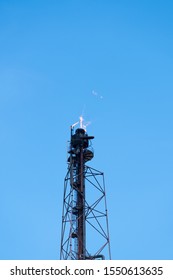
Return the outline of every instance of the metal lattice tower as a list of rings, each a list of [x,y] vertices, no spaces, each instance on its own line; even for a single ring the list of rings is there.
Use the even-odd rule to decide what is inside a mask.
[[[105,189],[104,176],[103,172],[97,170],[86,165],[86,163],[92,159],[94,155],[93,150],[90,145],[91,139],[95,138],[88,135],[82,125],[74,132],[73,125],[71,128],[71,137],[68,161],[68,170],[64,180],[63,212],[62,217],[61,247],[60,252],[60,259],[65,260],[74,260],[111,259],[109,234],[108,225],[108,220]]]

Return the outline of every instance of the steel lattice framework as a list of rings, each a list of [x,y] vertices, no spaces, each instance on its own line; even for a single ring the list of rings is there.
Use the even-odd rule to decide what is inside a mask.
[[[108,219],[105,188],[104,173],[97,170],[86,165],[86,162],[93,158],[93,151],[89,145],[90,139],[94,138],[87,135],[84,129],[81,128],[76,130],[75,134],[71,133],[71,141],[68,162],[68,169],[64,181],[63,211],[62,218],[61,246],[60,255],[60,259],[65,260],[107,259],[111,259],[109,234],[108,223]]]

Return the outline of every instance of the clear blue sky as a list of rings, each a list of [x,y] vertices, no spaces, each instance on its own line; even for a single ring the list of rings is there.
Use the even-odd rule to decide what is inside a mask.
[[[173,108],[173,2],[168,0],[129,1],[125,0],[105,1],[82,1],[76,0],[54,1],[35,0],[25,1],[0,0],[0,221],[1,225],[0,236],[0,259],[59,259],[63,187],[63,181],[67,170],[66,159],[66,145],[70,135],[69,125],[77,121],[82,112],[86,121],[92,121],[87,132],[95,137],[93,144],[96,156],[91,163],[92,167],[104,171],[106,182],[112,254],[112,259],[173,259]]]

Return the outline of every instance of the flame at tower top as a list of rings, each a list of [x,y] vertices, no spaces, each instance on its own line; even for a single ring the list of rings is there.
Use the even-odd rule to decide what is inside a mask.
[[[82,115],[79,117],[79,121],[75,123],[72,125],[71,126],[72,129],[77,125],[79,124],[80,128],[85,130],[86,131],[87,126],[91,123],[89,122],[85,122],[85,121]]]

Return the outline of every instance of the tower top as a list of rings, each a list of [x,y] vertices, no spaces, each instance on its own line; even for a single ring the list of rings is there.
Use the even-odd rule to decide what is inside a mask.
[[[83,116],[82,115],[79,117],[79,121],[75,123],[72,125],[71,124],[71,129],[72,129],[77,125],[79,124],[80,129],[83,129],[86,133],[86,127],[91,123],[89,122],[85,123],[84,120]]]

